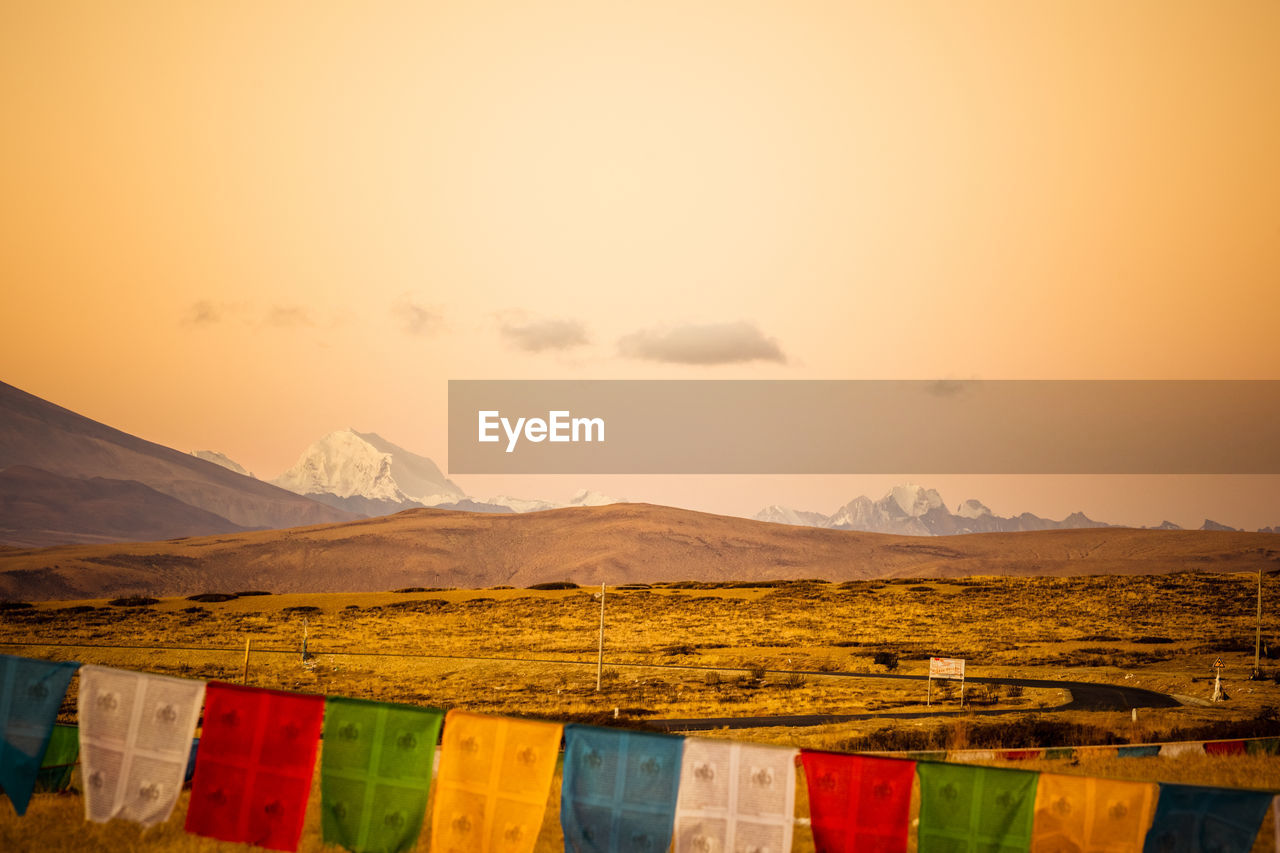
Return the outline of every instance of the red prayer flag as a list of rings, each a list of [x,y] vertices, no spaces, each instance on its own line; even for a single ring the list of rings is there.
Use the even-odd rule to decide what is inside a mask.
[[[907,846],[910,803],[915,774],[915,761],[807,751],[800,753],[809,793],[812,829],[817,853],[905,853]]]
[[[1003,750],[998,752],[998,756],[1002,759],[1007,760],[1034,760],[1043,757],[1043,750],[1039,749],[1020,749],[1018,750]]]
[[[204,723],[185,827],[187,832],[217,839],[291,851],[297,848],[310,789],[324,709],[323,697],[212,682],[207,685]]]
[[[1205,754],[1222,756],[1241,755],[1247,754],[1244,740],[1230,740],[1232,741],[1206,742],[1204,745]]]

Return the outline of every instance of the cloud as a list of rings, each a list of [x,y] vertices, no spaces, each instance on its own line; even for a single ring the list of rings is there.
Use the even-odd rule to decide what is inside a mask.
[[[309,313],[304,307],[293,305],[275,305],[270,308],[266,315],[265,320],[267,324],[281,328],[291,328],[315,325]]]
[[[626,357],[654,361],[694,365],[713,365],[746,362],[759,360],[786,363],[786,357],[775,339],[765,337],[755,325],[747,322],[710,324],[689,324],[668,329],[644,330],[627,335],[620,339],[618,345],[619,353]]]
[[[519,349],[530,352],[541,352],[547,350],[561,350],[579,346],[589,343],[584,326],[581,322],[574,320],[551,319],[530,322],[519,325],[507,323],[501,327],[501,334],[509,343]]]
[[[210,326],[223,321],[225,311],[223,307],[207,300],[199,300],[191,305],[183,319],[183,324],[198,326]]]
[[[425,336],[434,333],[439,327],[442,319],[439,312],[425,307],[413,301],[407,294],[399,298],[393,305],[391,309],[392,314],[399,322],[402,330],[405,334],[415,337]]]

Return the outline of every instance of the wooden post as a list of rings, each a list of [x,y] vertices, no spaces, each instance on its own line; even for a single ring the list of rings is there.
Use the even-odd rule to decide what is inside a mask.
[[[242,683],[247,685],[247,679],[249,671],[249,663],[252,639],[251,637],[247,637],[245,646],[243,666]]]
[[[601,691],[602,687],[603,652],[604,642],[605,618],[605,585],[602,581],[600,595],[600,616],[598,646],[598,656],[597,679],[596,692]]]

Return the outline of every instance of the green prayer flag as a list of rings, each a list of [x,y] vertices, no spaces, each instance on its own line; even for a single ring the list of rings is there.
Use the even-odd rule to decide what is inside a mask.
[[[65,791],[70,784],[73,770],[79,758],[79,732],[76,726],[61,724],[55,724],[36,779],[35,791],[48,793]]]
[[[421,830],[432,774],[433,760],[444,714],[440,710],[329,696],[326,702],[321,761],[322,825],[324,843],[337,844],[360,853],[390,853],[412,849]]]
[[[918,848],[919,853],[1025,853],[1030,845],[1038,774],[1026,771],[965,765],[921,762],[917,766],[921,789]]]

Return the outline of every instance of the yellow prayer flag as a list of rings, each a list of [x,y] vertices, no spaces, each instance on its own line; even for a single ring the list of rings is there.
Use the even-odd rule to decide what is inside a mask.
[[[1146,833],[1152,823],[1157,793],[1157,784],[1053,774],[1041,774],[1036,797],[1031,853],[1142,853]]]
[[[432,821],[431,853],[532,853],[544,817],[562,735],[562,725],[473,714],[454,710],[446,715]]]

